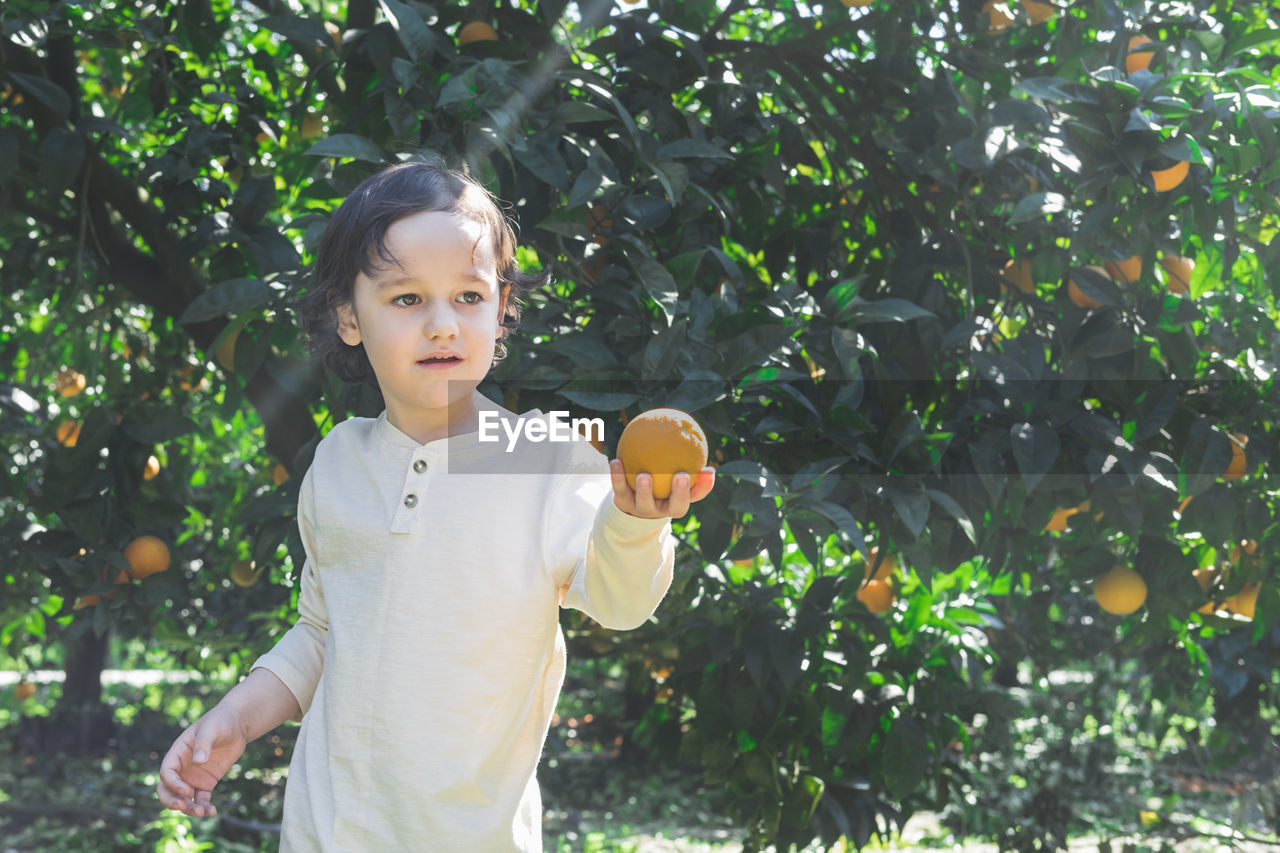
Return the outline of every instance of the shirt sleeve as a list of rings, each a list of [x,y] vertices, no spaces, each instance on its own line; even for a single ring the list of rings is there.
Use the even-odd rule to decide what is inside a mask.
[[[673,576],[675,543],[669,519],[642,519],[624,512],[615,505],[608,462],[603,454],[591,451],[592,460],[561,476],[549,499],[544,537],[544,559],[562,593],[562,606],[581,610],[605,628],[630,631],[647,621],[667,592]]]
[[[294,695],[302,711],[294,721],[299,723],[308,711],[323,670],[328,621],[323,591],[315,566],[316,551],[313,508],[314,504],[313,481],[309,468],[300,487],[297,517],[299,529],[306,556],[301,576],[301,586],[298,603],[299,619],[277,643],[273,649],[256,660],[249,671],[262,667],[276,675]]]

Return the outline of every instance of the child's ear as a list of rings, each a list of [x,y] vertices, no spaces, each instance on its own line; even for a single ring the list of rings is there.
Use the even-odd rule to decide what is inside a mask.
[[[334,313],[338,336],[349,346],[355,347],[361,343],[361,337],[358,327],[358,323],[350,303],[343,303],[336,307]]]

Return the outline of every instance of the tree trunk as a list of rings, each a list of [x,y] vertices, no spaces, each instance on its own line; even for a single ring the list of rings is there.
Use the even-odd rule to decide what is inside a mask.
[[[44,726],[38,726],[34,745],[41,752],[57,751],[81,755],[106,752],[114,746],[116,733],[112,710],[103,704],[101,676],[109,646],[110,629],[100,636],[90,630],[78,637],[67,639],[64,687],[63,695]]]

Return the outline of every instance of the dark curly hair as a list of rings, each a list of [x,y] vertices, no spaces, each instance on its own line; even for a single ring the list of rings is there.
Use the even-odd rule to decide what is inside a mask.
[[[398,262],[385,245],[386,230],[398,219],[421,212],[447,212],[466,216],[485,226],[492,238],[499,293],[508,292],[505,311],[500,323],[504,330],[491,368],[506,358],[505,338],[519,326],[525,295],[548,284],[550,269],[535,274],[525,273],[517,267],[515,230],[500,209],[498,200],[480,183],[463,172],[449,167],[441,157],[421,154],[411,160],[388,167],[362,181],[334,212],[320,241],[308,291],[295,302],[311,357],[325,363],[343,382],[378,384],[363,344],[351,347],[338,336],[336,308],[354,301],[355,278],[360,271],[371,278],[378,270],[372,252],[392,263]]]

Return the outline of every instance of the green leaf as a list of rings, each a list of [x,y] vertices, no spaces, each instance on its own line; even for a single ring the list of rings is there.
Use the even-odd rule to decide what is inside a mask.
[[[1205,29],[1195,28],[1190,30],[1189,35],[1197,42],[1207,55],[1210,65],[1216,66],[1220,64],[1221,55],[1226,43],[1225,37],[1220,33]]]
[[[387,19],[395,30],[400,41],[413,63],[419,63],[431,56],[434,51],[438,37],[429,29],[415,9],[397,0],[379,0]]]
[[[374,142],[358,134],[346,133],[338,133],[330,136],[320,141],[304,153],[308,156],[343,158],[349,158],[383,165],[387,160],[382,151]]]
[[[56,113],[59,118],[66,119],[70,116],[71,105],[69,97],[62,88],[46,78],[36,76],[7,69],[8,76],[25,90]]]
[[[606,111],[590,104],[578,101],[566,101],[557,105],[552,112],[552,121],[563,125],[579,123],[607,121],[614,120],[614,115]]]
[[[333,40],[325,27],[322,19],[298,15],[270,15],[258,19],[254,22],[259,26],[276,33],[292,41],[305,45],[333,49]]]
[[[896,719],[884,742],[882,765],[887,790],[894,799],[900,802],[905,800],[914,792],[924,776],[928,766],[930,750],[926,734],[914,719],[904,716]]]
[[[929,499],[922,489],[908,490],[889,485],[885,490],[898,516],[915,537],[919,537],[928,519],[930,512],[930,504]]]
[[[274,297],[274,292],[270,286],[258,279],[239,278],[220,282],[199,295],[186,308],[178,321],[179,325],[195,323],[261,307],[270,304]]]
[[[1224,52],[1227,59],[1254,47],[1274,41],[1280,40],[1280,28],[1270,28],[1264,27],[1245,33],[1237,38],[1232,38],[1227,44]]]
[[[1009,217],[1008,224],[1013,225],[1039,220],[1046,216],[1061,212],[1066,209],[1066,201],[1064,196],[1058,193],[1048,191],[1031,193],[1020,200]]]
[[[712,143],[697,139],[681,138],[664,144],[658,148],[654,155],[653,160],[659,160],[684,157],[732,161],[734,156]]]
[[[1057,459],[1061,449],[1061,443],[1057,431],[1047,426],[1024,423],[1014,425],[1010,428],[1011,444],[1014,458],[1027,491],[1031,493],[1049,470]]]
[[[926,488],[925,493],[946,512],[953,517],[966,536],[973,544],[977,544],[976,532],[973,523],[961,505],[950,495],[939,490]]]
[[[40,148],[41,172],[46,184],[54,193],[60,195],[70,187],[81,167],[87,150],[85,139],[81,134],[62,127],[52,128],[42,142]]]
[[[628,250],[625,253],[645,289],[666,315],[666,325],[670,325],[678,296],[677,284],[667,269],[650,255]]]
[[[930,311],[905,299],[889,298],[874,300],[866,300],[856,296],[837,317],[836,322],[851,321],[855,324],[866,324],[888,322],[905,322],[911,320],[936,316]]]
[[[1099,93],[1094,89],[1078,83],[1054,77],[1035,77],[1023,80],[1016,84],[1013,90],[1042,100],[1097,105],[1102,105],[1102,99]]]
[[[137,442],[147,445],[161,444],[197,431],[198,427],[192,420],[184,417],[174,420],[145,423],[122,423],[120,427],[122,432]]]

